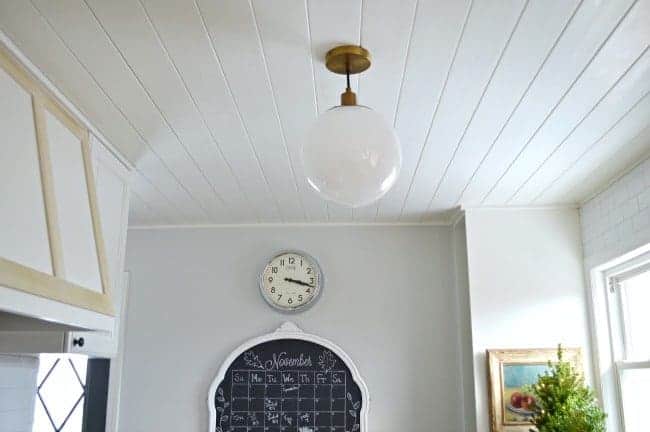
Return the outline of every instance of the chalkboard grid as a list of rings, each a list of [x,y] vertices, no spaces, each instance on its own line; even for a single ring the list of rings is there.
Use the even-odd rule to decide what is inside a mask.
[[[345,354],[336,347],[337,354],[325,345],[330,343],[320,339],[316,342],[302,339],[282,338],[272,335],[272,339],[236,350],[224,364],[210,391],[211,417],[210,432],[361,432],[365,423],[365,413],[362,408],[367,392],[365,385],[358,375],[352,375],[357,369],[350,369],[351,360],[344,362],[340,356]]]
[[[346,432],[346,398],[347,390],[346,373],[342,370],[327,372],[297,370],[267,371],[239,369],[231,372],[230,398],[232,407],[227,429],[236,432],[289,432],[294,431]]]

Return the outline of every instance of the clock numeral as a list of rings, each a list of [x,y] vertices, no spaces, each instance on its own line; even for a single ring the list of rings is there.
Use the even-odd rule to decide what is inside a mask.
[[[261,293],[266,300],[278,309],[291,310],[297,310],[315,300],[320,291],[322,274],[318,263],[310,258],[294,251],[285,251],[268,261],[262,273],[258,278]]]

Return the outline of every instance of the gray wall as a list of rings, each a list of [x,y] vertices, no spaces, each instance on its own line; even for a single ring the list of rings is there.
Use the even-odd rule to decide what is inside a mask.
[[[397,430],[455,432],[461,428],[462,407],[456,312],[449,227],[288,227],[207,228],[129,231],[127,267],[132,273],[127,317],[123,384],[121,401],[120,430],[131,432],[206,431],[208,414],[206,400],[209,385],[223,360],[231,350],[249,338],[271,331],[287,318],[293,320],[304,330],[330,339],[347,351],[366,380],[371,396],[370,429],[377,432]],[[325,286],[321,300],[307,312],[289,317],[274,311],[262,300],[257,288],[257,276],[268,258],[279,250],[288,248],[302,249],[319,259],[325,275]]]

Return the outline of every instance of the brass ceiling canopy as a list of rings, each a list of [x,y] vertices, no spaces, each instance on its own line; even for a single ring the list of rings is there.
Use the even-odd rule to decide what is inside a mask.
[[[326,66],[328,70],[338,74],[358,74],[368,69],[371,64],[371,57],[369,52],[361,46],[349,45],[344,45],[333,48],[326,53]]]
[[[341,105],[347,106],[352,105],[356,105],[356,94],[351,91],[349,76],[353,74],[358,74],[368,69],[371,64],[371,57],[369,51],[360,46],[350,45],[342,45],[329,50],[326,55],[326,65],[327,69],[334,73],[346,75],[347,81],[346,91],[341,94]]]

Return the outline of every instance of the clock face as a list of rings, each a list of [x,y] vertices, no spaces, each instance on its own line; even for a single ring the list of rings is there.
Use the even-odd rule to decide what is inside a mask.
[[[284,311],[297,311],[303,309],[317,298],[320,292],[322,281],[322,275],[318,263],[311,257],[301,252],[285,252],[274,257],[266,266],[261,276],[260,287],[262,294],[266,301],[274,307]]]

